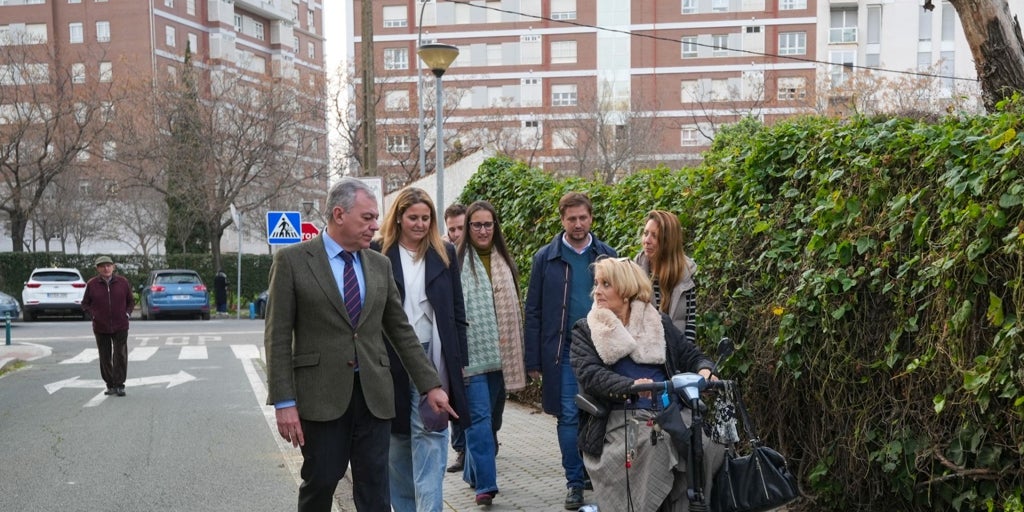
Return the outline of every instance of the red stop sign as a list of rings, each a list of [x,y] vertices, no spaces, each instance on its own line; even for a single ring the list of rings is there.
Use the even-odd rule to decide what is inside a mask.
[[[320,233],[320,231],[313,223],[309,222],[301,222],[301,236],[302,241],[310,240],[311,239]]]

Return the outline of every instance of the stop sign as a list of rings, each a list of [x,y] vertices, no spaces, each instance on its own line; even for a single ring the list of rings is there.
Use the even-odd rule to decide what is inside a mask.
[[[313,223],[309,222],[301,222],[301,240],[304,241],[311,239],[320,233],[320,231]]]

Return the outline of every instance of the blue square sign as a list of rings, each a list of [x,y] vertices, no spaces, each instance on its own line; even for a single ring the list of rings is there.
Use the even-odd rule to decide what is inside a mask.
[[[300,213],[296,211],[269,211],[266,216],[267,226],[267,235],[268,243],[272,245],[285,245],[297,243],[301,242],[301,220]]]

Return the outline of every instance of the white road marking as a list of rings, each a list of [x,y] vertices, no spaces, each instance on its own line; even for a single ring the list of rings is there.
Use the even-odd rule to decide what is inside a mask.
[[[159,347],[151,347],[144,346],[140,347],[137,347],[131,350],[128,355],[128,361],[143,361],[147,360],[155,354]]]
[[[70,364],[89,363],[99,359],[98,349],[94,348],[84,350],[74,357],[61,361],[60,364]]]
[[[208,359],[207,346],[184,346],[181,347],[178,359],[181,360],[191,360]]]

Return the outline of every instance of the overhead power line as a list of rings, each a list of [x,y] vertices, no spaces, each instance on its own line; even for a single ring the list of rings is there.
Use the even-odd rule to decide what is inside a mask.
[[[812,58],[789,55],[784,55],[723,47],[694,42],[686,44],[702,47],[729,51],[763,57],[772,57],[807,63],[835,66],[840,66],[851,69],[861,69],[869,71],[897,74],[919,77],[974,82],[979,82],[978,78],[968,78],[916,71],[881,68],[843,63],[826,62]],[[556,19],[544,16],[536,15],[485,5],[471,3],[467,0],[450,0],[450,3],[455,3],[539,20],[552,22],[600,31],[622,34],[633,37],[683,44],[677,40],[644,32],[636,33],[630,31],[592,25],[571,20]]]

